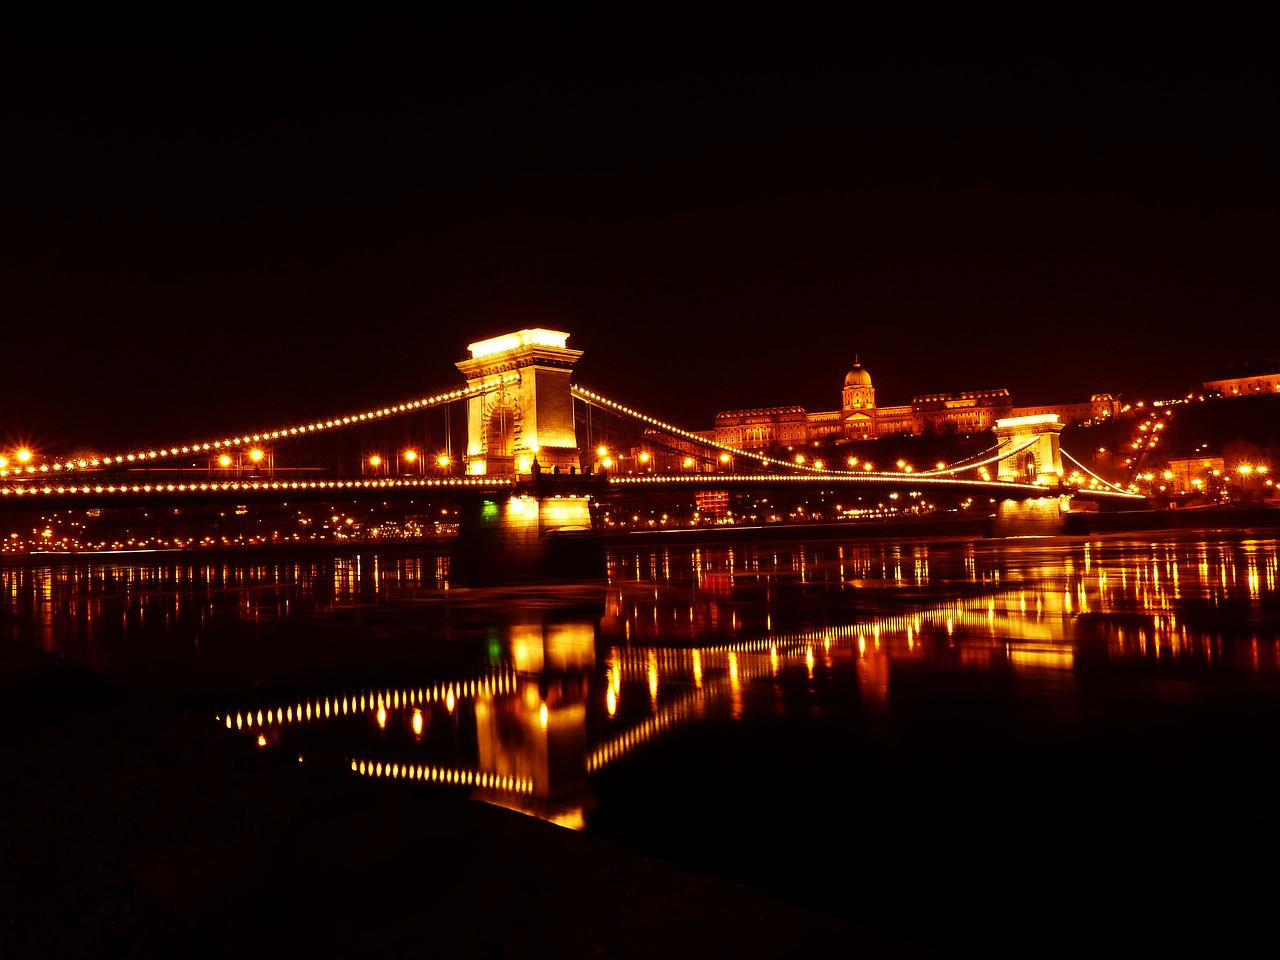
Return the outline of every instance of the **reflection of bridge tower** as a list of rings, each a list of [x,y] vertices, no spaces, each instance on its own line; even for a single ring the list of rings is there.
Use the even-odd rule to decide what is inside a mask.
[[[571,369],[582,351],[566,349],[567,333],[541,329],[528,329],[470,344],[471,359],[455,364],[468,379],[468,387],[484,387],[468,400],[467,474],[529,474],[535,459],[544,470],[577,468],[578,453],[570,387]]]
[[[487,695],[477,699],[476,715],[479,769],[532,785],[531,796],[511,795],[498,790],[480,791],[478,797],[578,829],[584,825],[584,812],[594,804],[587,791],[586,732],[586,701],[590,674],[595,665],[595,621],[584,618],[558,622],[538,620],[510,625],[511,649],[519,679],[514,692]]]
[[[1060,446],[1060,436],[1063,426],[1056,413],[998,419],[993,430],[999,442],[1000,458],[998,465],[998,480],[1005,482],[1030,483],[1047,487],[1059,487],[1063,473]]]

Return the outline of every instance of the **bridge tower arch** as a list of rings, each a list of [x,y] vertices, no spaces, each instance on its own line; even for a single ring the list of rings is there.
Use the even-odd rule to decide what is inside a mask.
[[[1029,483],[1052,488],[1061,486],[1063,470],[1060,446],[1060,435],[1064,425],[1055,413],[998,419],[993,430],[999,443],[998,480],[1006,482]]]
[[[540,469],[551,473],[558,466],[565,474],[576,468],[579,457],[570,388],[572,367],[583,351],[566,348],[568,333],[535,327],[469,344],[470,358],[455,364],[471,388],[481,388],[468,399],[468,439],[465,462],[468,475],[530,475],[536,462]]]

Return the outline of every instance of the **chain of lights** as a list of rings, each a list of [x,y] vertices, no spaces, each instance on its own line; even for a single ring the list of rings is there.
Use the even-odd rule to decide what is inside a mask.
[[[1110,482],[1099,476],[1082,463],[1068,453],[1064,450],[1060,450],[1061,454],[1075,466],[1097,482],[1102,484],[1110,491],[1135,499],[1145,499],[1140,495],[1126,490]]]
[[[624,756],[639,746],[678,726],[691,717],[698,702],[709,699],[730,687],[731,681],[725,680],[701,690],[694,691],[674,702],[665,706],[643,722],[624,733],[600,745],[588,756],[586,765],[588,773],[596,772],[615,760]]]
[[[292,439],[353,426],[435,407],[501,388],[519,381],[519,373],[510,373],[493,382],[473,385],[436,395],[407,401],[381,408],[309,423],[285,425],[270,431],[233,437],[110,455],[27,466],[25,472],[69,471],[162,462],[171,458],[229,450],[253,444]]]
[[[914,486],[971,489],[976,485],[984,489],[1013,495],[1017,497],[1044,497],[1049,490],[1042,486],[1011,481],[977,481],[913,473],[909,474],[876,472],[860,473],[849,471],[822,471],[816,474],[797,475],[791,474],[714,474],[714,482],[718,484],[745,484],[774,483],[811,485],[815,482],[851,482],[856,485],[869,485],[887,488],[902,487],[905,483]],[[608,478],[611,484],[626,485],[667,484],[682,485],[707,485],[712,475],[653,474],[640,476],[612,475]]]
[[[161,494],[165,493],[206,494],[240,493],[247,494],[273,494],[293,492],[332,492],[339,494],[352,491],[487,488],[511,486],[512,480],[485,476],[456,478],[388,478],[365,480],[301,481],[245,481],[137,484],[10,486],[0,487],[0,497],[49,497],[92,494],[96,495]]]
[[[214,719],[224,723],[227,729],[242,729],[299,723],[339,716],[348,716],[381,709],[443,703],[451,710],[456,703],[467,698],[511,692],[514,688],[515,673],[507,671],[483,677],[413,689],[392,689],[370,690],[307,700],[273,708],[248,709],[216,715]]]
[[[471,786],[501,790],[514,793],[529,794],[533,793],[533,780],[460,768],[437,767],[421,764],[397,763],[358,759],[353,758],[350,762],[351,771],[367,777],[427,781],[447,784]]]
[[[1032,436],[1026,442],[1002,452],[999,447],[989,449],[974,456],[982,459],[972,459],[958,462],[943,468],[919,471],[917,475],[930,476],[937,476],[950,475],[966,470],[976,470],[1015,455],[1027,449],[1039,441],[1038,437]]]
[[[601,409],[611,410],[633,418],[663,431],[711,449],[737,457],[743,457],[765,464],[822,475],[837,475],[847,472],[857,476],[864,475],[850,471],[828,470],[781,460],[761,454],[724,445],[693,432],[658,419],[616,402],[574,383],[570,389],[574,396]]]
[[[638,411],[574,383],[570,389],[575,397],[598,407],[626,415],[648,425],[708,448],[739,457],[744,457],[761,463],[804,472],[821,477],[846,476],[872,479],[881,478],[901,480],[903,473],[890,471],[858,471],[823,468],[781,460],[765,455],[728,446]],[[1040,438],[1032,436],[1024,443],[1004,451],[994,447],[975,456],[986,459],[968,460],[941,468],[911,472],[912,477],[943,478],[969,470],[975,470],[1019,453],[1036,444]],[[774,480],[785,479],[772,474],[768,479]]]

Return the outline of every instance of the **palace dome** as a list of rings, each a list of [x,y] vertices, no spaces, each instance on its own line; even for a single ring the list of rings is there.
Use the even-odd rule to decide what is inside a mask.
[[[869,373],[858,364],[855,363],[854,367],[847,373],[844,383],[845,387],[849,387],[864,386],[869,387],[873,385]]]

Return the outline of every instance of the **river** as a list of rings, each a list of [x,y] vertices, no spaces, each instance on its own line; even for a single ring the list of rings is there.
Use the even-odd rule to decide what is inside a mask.
[[[1275,838],[1274,739],[1280,727],[1280,561],[1274,529],[994,541],[962,538],[611,547],[608,581],[543,587],[460,589],[449,586],[447,553],[385,550],[351,554],[123,555],[25,561],[0,567],[0,635],[108,674],[141,696],[184,697],[246,751],[278,751],[346,770],[349,777],[400,781],[405,791],[458,791],[963,955],[1048,955],[1107,948],[1147,952],[1202,941],[1223,950],[1268,931]]]

